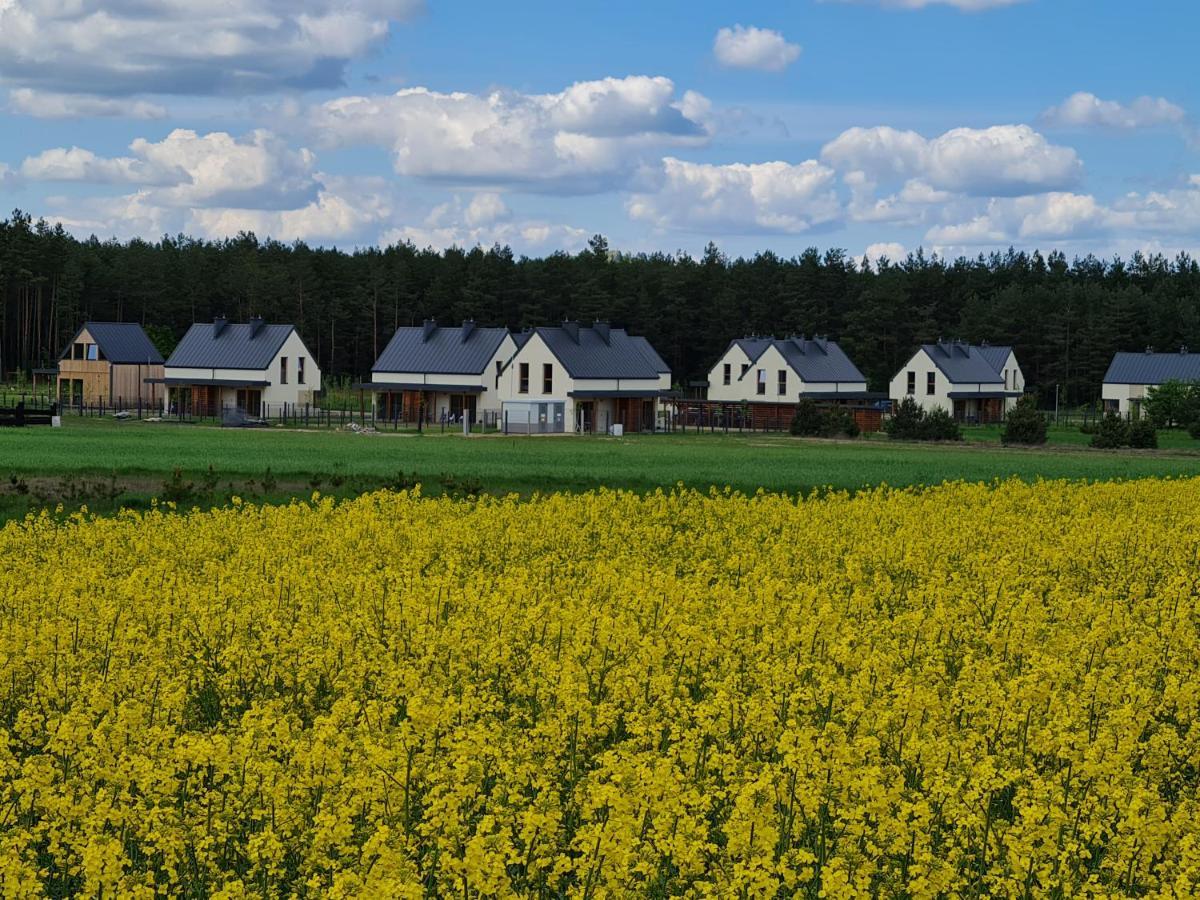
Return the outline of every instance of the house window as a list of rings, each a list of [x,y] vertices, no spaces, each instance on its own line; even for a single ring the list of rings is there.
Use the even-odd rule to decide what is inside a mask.
[[[1004,384],[1005,390],[1009,390],[1009,370],[1005,369],[1003,372],[1004,380]],[[1015,377],[1014,379],[1014,388],[1015,386]]]
[[[297,358],[297,384],[305,384],[305,357],[301,356]]]
[[[495,385],[498,389],[501,375],[502,371],[502,362],[499,360],[495,360]]]
[[[741,366],[740,376],[744,376],[751,366],[747,363],[743,363]]]
[[[907,371],[907,378],[906,393],[909,395],[915,395],[916,375],[915,371]]]
[[[934,395],[936,391],[936,373],[931,371],[927,373],[927,378],[926,391],[927,395]]]
[[[543,384],[542,393],[548,395],[553,394],[553,364],[549,363],[543,363]]]
[[[76,342],[73,346],[72,353],[72,360],[80,360],[84,359],[84,344],[80,342]]]
[[[280,357],[280,384],[288,384],[288,367],[287,365],[288,361],[287,357]]]
[[[723,385],[731,385],[731,374],[732,368],[731,364],[727,363],[723,367]]]
[[[98,358],[98,345],[94,344],[88,344],[86,347],[87,354],[86,355],[87,360],[92,361],[96,361]]]
[[[778,395],[783,396],[787,394],[787,373],[786,369],[778,370]]]
[[[518,392],[522,394],[529,394],[529,364],[524,362],[519,364],[519,383]]]
[[[766,395],[766,369],[757,369],[757,395]]]

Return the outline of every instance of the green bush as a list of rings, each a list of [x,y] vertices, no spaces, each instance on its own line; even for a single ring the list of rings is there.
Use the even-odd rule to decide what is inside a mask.
[[[1047,423],[1045,417],[1037,410],[1035,402],[1032,397],[1022,397],[1007,415],[1001,437],[1002,444],[1041,445],[1047,441]]]
[[[925,414],[922,431],[924,440],[935,441],[958,441],[962,440],[961,428],[948,411],[941,408],[937,408]]]
[[[1127,430],[1127,437],[1129,446],[1139,449],[1153,449],[1158,447],[1157,432],[1154,422],[1147,418],[1139,418],[1130,423]]]
[[[790,426],[790,434],[797,436],[814,437],[825,435],[827,426],[826,417],[812,399],[802,399],[797,405],[796,412]]]
[[[891,415],[884,424],[884,429],[891,438],[899,440],[925,440],[924,423],[925,415],[924,411],[911,396],[906,396],[893,410]]]
[[[802,399],[797,406],[796,412],[790,427],[790,433],[797,436],[816,437],[858,437],[860,430],[851,412],[843,407],[835,407],[824,411],[812,400]]]
[[[1194,439],[1200,440],[1200,418],[1189,425],[1188,430],[1189,435]]]
[[[1091,440],[1091,447],[1103,449],[1115,449],[1129,444],[1129,427],[1126,421],[1115,412],[1110,411],[1104,417],[1096,428]]]

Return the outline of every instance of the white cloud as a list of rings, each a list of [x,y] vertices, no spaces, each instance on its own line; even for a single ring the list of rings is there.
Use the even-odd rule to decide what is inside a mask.
[[[771,72],[781,72],[800,57],[802,49],[798,44],[788,42],[779,31],[737,24],[731,28],[722,28],[717,32],[713,45],[714,56],[721,65],[730,68],[754,69]]]
[[[878,265],[881,259],[886,259],[893,263],[903,262],[907,256],[908,252],[905,246],[896,242],[882,242],[869,245],[864,251],[862,255],[874,265]]]
[[[887,127],[849,129],[824,146],[821,159],[843,171],[861,171],[869,179],[917,178],[934,190],[955,192],[975,196],[1011,196],[1063,189],[1079,181],[1083,166],[1073,149],[1051,144],[1027,125],[1002,125],[983,129],[957,128],[929,141],[914,131],[900,131]]]
[[[360,204],[337,194],[322,190],[314,201],[300,208],[276,211],[228,208],[192,209],[190,219],[193,229],[208,237],[220,239],[243,231],[283,241],[305,240],[314,241],[333,241],[365,233],[369,226],[377,225],[386,213]]]
[[[512,214],[496,194],[479,192],[465,206],[459,197],[435,207],[420,224],[399,225],[384,232],[380,239],[383,244],[409,242],[420,248],[431,247],[440,251],[450,247],[470,248],[477,246],[507,245],[521,252],[549,253],[559,250],[575,251],[583,247],[589,235],[585,229],[537,220],[510,221]]]
[[[213,94],[262,92],[288,87],[332,87],[341,83],[344,64],[385,40],[392,23],[409,19],[422,8],[419,0],[220,0],[204,4],[183,0],[0,0],[0,80],[15,86],[60,93],[117,96],[146,94]]]
[[[627,211],[633,219],[652,223],[656,228],[741,233],[756,232],[801,233],[816,225],[835,221],[842,212],[834,189],[835,171],[813,159],[795,165],[780,161],[754,164],[711,165],[688,162],[669,157],[663,160],[663,169],[656,191],[633,194],[627,205]]]
[[[21,175],[32,181],[84,182],[102,184],[175,184],[186,174],[181,170],[163,169],[144,160],[130,157],[102,158],[85,149],[74,147],[49,149],[36,156],[26,158],[20,168]]]
[[[1029,0],[874,0],[876,4],[884,7],[908,10],[918,10],[933,6],[943,5],[953,7],[965,12],[977,12],[989,9],[1016,5]],[[868,3],[872,0],[840,0],[845,2]]]
[[[162,119],[168,114],[165,106],[141,100],[98,97],[82,94],[70,94],[49,92],[24,88],[17,88],[9,92],[9,111],[38,118],[64,118],[119,117],[137,119]]]
[[[1102,99],[1089,92],[1076,92],[1059,105],[1045,110],[1040,117],[1041,121],[1053,126],[1078,127],[1096,126],[1116,129],[1131,130],[1163,125],[1180,124],[1186,120],[1186,113],[1182,108],[1161,97],[1141,96],[1128,104]]]
[[[490,186],[520,185],[531,191],[592,192],[624,185],[665,147],[696,146],[708,142],[708,100],[690,91],[677,99],[673,82],[663,77],[632,76],[576,83],[560,93],[533,95],[499,90],[486,95],[434,92],[422,87],[405,89],[389,96],[355,96],[332,100],[302,114],[302,125],[319,141],[330,146],[369,144],[390,148],[397,174],[467,185]]]
[[[292,150],[282,140],[266,130],[256,130],[239,139],[221,131],[202,135],[187,129],[175,129],[159,142],[138,138],[130,144],[131,157],[102,158],[83,148],[53,148],[23,162],[20,173],[30,180],[87,182],[104,184],[125,183],[157,187],[151,198],[156,205],[168,207],[202,206],[271,209],[287,209],[316,199],[318,186],[314,177],[315,156],[308,149]]]

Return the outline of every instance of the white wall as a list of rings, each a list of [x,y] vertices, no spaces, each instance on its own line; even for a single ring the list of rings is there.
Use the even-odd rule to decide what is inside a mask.
[[[1024,391],[1025,383],[1025,378],[1014,353],[1011,351],[1002,370],[1002,378],[1006,378],[1006,390],[1017,391]]]
[[[889,387],[889,396],[896,406],[907,396],[907,373],[915,372],[915,390],[912,396],[919,406],[929,411],[940,408],[949,413],[953,413],[953,403],[948,396],[953,386],[925,351],[921,348],[909,361],[892,380]],[[928,394],[927,379],[930,372],[934,373],[934,394]],[[969,386],[960,389],[971,389]]]
[[[1116,383],[1103,383],[1102,388],[1102,400],[1107,401],[1116,401],[1119,414],[1126,416],[1140,417],[1146,394],[1158,385],[1140,385]]]
[[[739,381],[743,365],[749,364],[749,358],[739,345],[733,343],[710,371],[708,377],[707,399],[717,401],[739,401],[746,399],[744,386]],[[730,385],[725,385],[723,373],[725,364],[730,364]],[[749,388],[753,392],[753,384]]]

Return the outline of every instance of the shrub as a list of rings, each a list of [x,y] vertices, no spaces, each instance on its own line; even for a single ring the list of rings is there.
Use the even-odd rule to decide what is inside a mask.
[[[1147,418],[1139,418],[1129,424],[1127,430],[1127,439],[1130,447],[1140,449],[1153,449],[1158,447],[1157,432],[1154,422]]]
[[[1096,428],[1091,440],[1091,447],[1103,449],[1115,449],[1127,445],[1129,428],[1127,422],[1115,412],[1110,411],[1104,417]]]
[[[851,411],[843,407],[835,407],[827,412],[825,416],[825,436],[857,438],[861,431]]]
[[[925,414],[922,431],[924,440],[935,441],[962,441],[961,429],[958,422],[944,409],[938,408]]]
[[[902,440],[925,440],[924,429],[925,412],[911,396],[906,396],[899,405],[895,407],[890,417],[885,424],[885,430],[891,438]]]
[[[1041,445],[1047,441],[1047,423],[1045,418],[1036,408],[1036,404],[1032,397],[1022,397],[1007,415],[1001,437],[1002,444]]]
[[[1200,440],[1200,418],[1190,424],[1188,431],[1189,435],[1194,439]]]
[[[796,412],[790,426],[790,434],[797,436],[812,437],[821,436],[827,433],[827,426],[826,417],[812,399],[803,399],[797,405]]]

